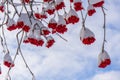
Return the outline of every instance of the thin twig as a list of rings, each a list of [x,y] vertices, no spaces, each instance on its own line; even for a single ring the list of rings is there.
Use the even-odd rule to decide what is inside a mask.
[[[105,11],[103,7],[101,7],[103,13],[104,19],[103,27],[104,31],[104,34],[102,47],[102,51],[104,51],[105,44],[106,40],[106,15]]]
[[[20,16],[15,5],[14,6],[13,0],[10,1],[13,3],[9,3],[14,7],[15,11],[15,13],[19,16]]]
[[[5,47],[7,51],[5,52],[9,53],[9,50],[7,44],[6,38],[4,33],[4,29],[3,25],[0,27],[2,27],[2,34]],[[9,16],[6,14],[5,14],[2,24],[5,24],[4,23],[6,16],[6,15]],[[8,19],[7,18],[7,20],[8,20]]]
[[[19,48],[21,44],[23,36],[21,38],[20,42],[18,42],[19,41],[18,36],[22,31],[22,30],[18,32],[16,36],[17,40],[18,44],[17,50],[13,60],[13,64],[14,63],[18,54]],[[11,68],[12,70],[12,66],[11,65],[7,73],[8,76],[6,78],[10,77],[10,73],[9,75]]]
[[[87,19],[84,19],[83,12],[81,11],[82,22],[82,26],[85,30],[85,20]]]
[[[26,67],[29,71],[32,76],[32,80],[35,80],[35,78],[34,74],[31,70],[26,61],[24,56],[23,55],[22,50],[21,52],[21,48],[19,48],[19,51],[22,58],[26,66]]]
[[[32,24],[32,22],[30,18],[30,15],[28,11],[26,5],[25,7],[25,3],[23,3],[23,7],[24,7],[27,13],[30,23]]]
[[[0,34],[0,39],[3,50],[4,54],[5,52],[5,48],[3,43],[3,39],[1,35]]]
[[[20,47],[23,37],[24,33],[23,31],[22,36],[20,41],[19,43],[18,34],[17,37],[18,45],[19,45],[18,49],[21,56],[25,64],[27,69],[28,69],[32,76],[32,80],[35,80],[35,77],[33,73],[27,63],[24,57]]]
[[[56,33],[56,35],[60,37],[62,39],[67,42],[68,40],[62,37],[60,34]]]

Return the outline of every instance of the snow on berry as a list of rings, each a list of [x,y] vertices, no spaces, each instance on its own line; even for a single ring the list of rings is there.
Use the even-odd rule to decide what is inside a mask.
[[[41,27],[41,35],[49,35],[50,32],[47,27]]]
[[[61,14],[60,16],[59,14],[58,22],[56,30],[58,33],[64,34],[64,32],[67,32],[66,22]]]
[[[41,32],[41,30],[36,28],[34,31],[34,34],[36,41],[37,39],[36,46],[42,46],[44,44],[44,40],[42,39],[40,34]]]
[[[87,14],[90,16],[92,16],[95,12],[96,14],[96,11],[94,7],[92,6],[94,5],[89,5],[87,9],[88,10]]]
[[[42,19],[46,19],[47,17],[47,16],[46,12],[42,11],[41,13],[41,17]]]
[[[83,27],[80,32],[80,40],[81,40],[83,44],[88,45],[92,44],[92,42],[93,44],[95,40],[95,36],[93,32],[87,28],[85,28]]]
[[[39,13],[34,13],[35,18],[37,19],[41,19],[41,14]]]
[[[35,18],[38,19],[46,19],[47,17],[47,16],[46,12],[42,11],[41,13],[34,13]]]
[[[70,23],[74,24],[78,22],[79,22],[79,18],[77,13],[72,9],[71,8],[66,18],[68,23]]]
[[[64,1],[62,0],[56,0],[55,5],[55,9],[58,10],[63,9],[61,8],[65,7]]]
[[[53,18],[51,19],[50,20],[48,24],[48,27],[54,29],[56,29],[57,25],[57,23],[55,19]]]
[[[23,43],[29,43],[28,36],[26,36],[28,35],[24,36]]]
[[[100,68],[104,68],[111,64],[111,61],[109,56],[107,52],[105,50],[99,54],[98,59],[98,67]]]
[[[89,0],[89,3],[93,5],[95,7],[102,7],[104,3],[104,0]]]
[[[48,5],[45,11],[50,15],[54,14],[55,10],[55,9],[52,5]]]
[[[17,25],[18,28],[22,28],[23,31],[28,32],[30,30],[31,26],[30,20],[27,13],[21,13],[20,17],[18,18]]]
[[[49,48],[55,43],[55,40],[50,36],[48,36],[47,39],[46,47]]]
[[[79,11],[83,9],[82,2],[81,0],[74,0],[74,9],[77,11]]]
[[[36,45],[37,44],[37,40],[35,38],[34,32],[33,31],[29,31],[28,35],[28,39],[31,44]]]
[[[40,34],[40,30],[36,29],[35,30],[31,30],[28,35],[28,40],[32,45],[41,46],[44,44],[44,40],[42,39]]]
[[[40,37],[42,36],[38,36],[36,37],[37,43],[36,47],[37,46],[43,46],[44,42],[44,40]]]
[[[8,30],[11,31],[16,29],[17,28],[15,24],[15,21],[13,19],[9,18],[8,17],[8,22],[6,23],[7,27]]]
[[[12,59],[9,53],[6,53],[4,56],[4,65],[8,67],[14,67],[14,64]]]

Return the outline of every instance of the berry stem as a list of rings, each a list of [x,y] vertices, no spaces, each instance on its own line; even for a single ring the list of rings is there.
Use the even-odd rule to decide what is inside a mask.
[[[104,19],[103,27],[104,31],[103,41],[102,48],[102,53],[104,50],[106,39],[106,15],[105,11],[103,7],[101,7],[103,13]]]

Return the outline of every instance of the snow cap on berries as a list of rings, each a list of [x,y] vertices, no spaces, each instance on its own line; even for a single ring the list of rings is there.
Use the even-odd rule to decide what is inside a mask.
[[[37,19],[41,19],[41,14],[39,13],[34,13],[35,18]]]
[[[52,29],[52,34],[56,33],[57,23],[55,19],[53,18],[51,18],[48,24],[48,27]]]
[[[48,25],[49,28],[56,29],[57,25],[57,23],[55,19],[53,18],[51,18]]]
[[[47,17],[47,13],[45,12],[45,8],[43,6],[42,11],[40,14],[42,19],[46,19]]]
[[[17,22],[18,24],[19,22],[21,26],[22,24],[21,28],[24,30],[22,31],[28,32],[30,30],[31,26],[31,24],[27,13],[21,13],[21,14]],[[19,28],[20,27],[17,23],[17,27]]]
[[[87,28],[82,27],[81,31],[80,32],[80,40],[81,40],[83,44],[89,45],[95,41],[95,36],[93,32]]]
[[[88,10],[87,14],[90,16],[92,16],[96,11],[94,7],[92,6],[94,5],[89,5],[87,9]]]
[[[73,24],[78,22],[79,20],[78,14],[72,9],[71,8],[67,16],[66,17],[68,23],[72,23]]]
[[[20,17],[19,17],[17,22],[22,21],[26,24],[24,25],[31,25],[31,24],[29,20],[28,14],[26,13],[21,13]]]
[[[74,0],[74,9],[77,11],[79,11],[83,9],[82,2],[81,0]]]
[[[35,29],[34,32],[34,44],[32,45],[41,46],[44,44],[44,41],[41,37],[41,33],[40,35],[41,31],[40,29]]]
[[[99,54],[98,59],[98,66],[99,68],[103,68],[108,67],[106,66],[111,64],[111,62],[110,58],[108,54],[105,50]]]
[[[28,39],[31,44],[34,43],[35,36],[33,31],[31,31],[33,30],[29,31],[28,35]]]
[[[37,43],[36,46],[43,46],[44,42],[44,41],[40,35],[38,36],[36,36]]]
[[[37,28],[35,28],[33,32],[34,36],[37,37],[41,35],[40,33],[41,33],[40,27],[39,29]]]
[[[23,43],[29,43],[28,36],[26,36],[28,35],[24,36]]]
[[[56,10],[59,10],[63,8],[64,7],[65,7],[64,1],[62,0],[56,0],[55,5]]]
[[[52,38],[54,37],[48,36],[47,39],[46,47],[49,48],[55,43],[54,39]]]
[[[61,15],[59,15],[58,18],[58,26],[59,24],[66,25],[66,21],[65,21],[63,16]]]
[[[29,42],[33,45],[36,45],[37,47],[37,42],[36,38],[34,34],[33,34],[30,36],[29,34],[28,38]]]
[[[45,27],[41,27],[41,34],[44,35],[49,35],[50,32],[47,27],[43,26]]]
[[[89,0],[89,3],[93,5],[95,7],[102,7],[104,3],[104,0]]]
[[[29,33],[28,38],[29,41],[32,45],[41,46],[43,45],[44,41],[41,37],[40,34],[40,29],[38,30],[39,29],[35,29],[33,32],[32,29]]]
[[[14,64],[12,59],[9,53],[6,53],[4,56],[4,65],[8,67],[14,67]]]
[[[46,19],[47,17],[47,16],[46,12],[41,12],[41,17],[42,19]]]
[[[9,18],[8,17],[8,22],[6,23],[7,27],[8,30],[11,31],[16,29],[17,28],[15,24],[15,21],[13,19]]]
[[[61,14],[60,16],[59,14],[58,20],[58,24],[56,30],[58,33],[65,34],[63,33],[67,31],[66,25],[66,22]]]
[[[50,15],[54,14],[55,10],[55,7],[51,6],[53,5],[48,5],[45,11]]]

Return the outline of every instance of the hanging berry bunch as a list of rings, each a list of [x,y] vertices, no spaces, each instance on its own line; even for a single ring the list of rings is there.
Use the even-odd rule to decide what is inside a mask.
[[[30,44],[39,47],[45,46],[45,47],[49,48],[53,46],[55,42],[54,36],[53,34],[57,35],[58,36],[64,40],[67,41],[65,38],[63,38],[62,34],[64,34],[70,29],[66,26],[69,26],[69,24],[74,25],[77,23],[82,24],[82,27],[80,31],[80,41],[85,45],[90,45],[94,43],[96,39],[94,34],[91,29],[88,28],[88,25],[86,28],[86,18],[91,16],[95,14],[97,8],[101,8],[104,15],[104,28],[103,26],[104,32],[104,39],[103,41],[101,53],[99,54],[98,67],[103,68],[104,68],[108,65],[110,65],[111,61],[109,56],[107,52],[104,49],[106,34],[106,27],[105,23],[106,18],[104,8],[103,6],[105,2],[103,1],[105,0],[85,0],[89,3],[87,4],[89,5],[83,6],[84,0],[40,0],[17,0],[20,2],[18,3],[17,3],[13,0],[2,0],[0,3],[0,13],[3,14],[4,14],[4,18],[0,26],[1,27],[3,31],[2,32],[3,37],[0,36],[0,37],[4,42],[5,44],[2,43],[2,46],[4,50],[5,55],[4,58],[4,65],[8,67],[9,67],[8,75],[12,67],[14,67],[14,62],[18,53],[20,53],[27,67],[34,79],[34,75],[27,64],[22,53],[20,46],[22,43],[26,44]],[[5,39],[4,28],[7,26],[6,30],[13,31],[15,30],[19,32],[17,33],[16,34],[17,38],[18,46],[14,59],[12,61],[12,56],[11,58],[10,53],[6,43],[6,37]],[[9,6],[13,6],[11,7],[14,8],[14,12],[12,12]],[[85,16],[83,15],[83,11],[85,11],[87,12]],[[66,2],[70,4],[66,6]],[[20,9],[16,8],[18,7],[23,7]],[[0,67],[0,74],[2,73]],[[78,15],[81,14],[81,17]],[[22,34],[21,36],[20,38],[20,34]]]

